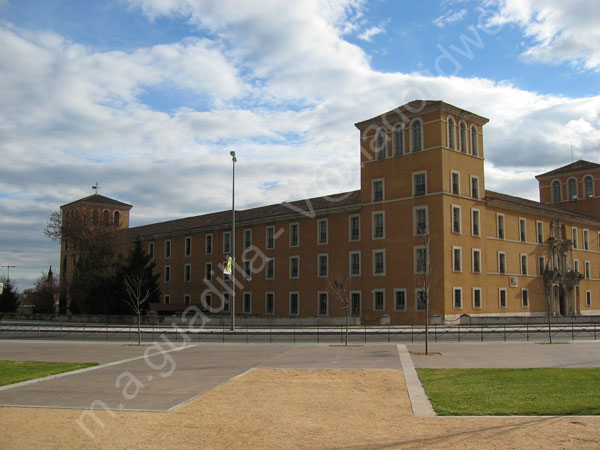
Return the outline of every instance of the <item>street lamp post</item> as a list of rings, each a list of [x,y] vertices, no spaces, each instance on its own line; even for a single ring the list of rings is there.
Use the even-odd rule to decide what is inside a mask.
[[[231,330],[235,332],[235,266],[236,268],[235,261],[235,216],[235,163],[237,162],[236,155],[235,151],[229,151],[232,158],[232,268],[231,272],[232,282],[231,309],[232,319]]]

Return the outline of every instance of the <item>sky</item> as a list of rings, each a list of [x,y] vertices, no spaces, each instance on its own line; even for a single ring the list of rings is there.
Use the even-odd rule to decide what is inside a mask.
[[[51,264],[57,272],[60,248],[42,234],[48,216],[62,205],[94,193],[91,188],[97,181],[100,194],[131,204],[131,226],[135,226],[231,208],[231,149],[236,151],[236,210],[359,189],[359,133],[353,124],[417,99],[442,100],[490,119],[484,130],[486,189],[538,200],[536,175],[579,159],[600,162],[600,11],[595,0],[319,0],[0,0],[0,265],[14,265],[9,274],[20,290],[30,287]]]

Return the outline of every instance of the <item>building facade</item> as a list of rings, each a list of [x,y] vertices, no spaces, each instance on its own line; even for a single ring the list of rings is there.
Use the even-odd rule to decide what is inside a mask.
[[[250,316],[324,319],[345,316],[347,312],[365,325],[389,320],[393,324],[424,323],[427,298],[431,313],[451,322],[466,314],[472,316],[514,316],[551,315],[600,314],[600,165],[581,161],[537,177],[540,185],[540,203],[485,190],[483,127],[488,119],[440,101],[416,101],[355,125],[360,133],[361,188],[357,191],[237,211],[235,240],[236,316]],[[162,303],[152,305],[160,313],[174,313],[194,304],[217,315],[230,313],[231,280],[222,270],[232,251],[231,210],[132,228],[125,226],[130,206],[117,201],[107,209],[109,216],[119,211],[121,232],[128,242],[139,238],[161,272]],[[61,258],[67,279],[77,253],[62,245]],[[64,207],[62,212],[79,204],[75,202]]]

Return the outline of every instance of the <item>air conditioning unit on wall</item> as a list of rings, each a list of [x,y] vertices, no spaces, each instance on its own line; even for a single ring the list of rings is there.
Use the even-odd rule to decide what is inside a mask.
[[[511,276],[510,279],[510,287],[518,287],[518,277],[514,276]]]

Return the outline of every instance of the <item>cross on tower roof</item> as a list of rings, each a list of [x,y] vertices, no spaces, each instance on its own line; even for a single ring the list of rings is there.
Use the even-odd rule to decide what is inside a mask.
[[[98,182],[96,182],[96,183],[93,187],[92,185],[92,189],[94,189],[96,194],[97,194],[99,189],[100,189],[100,186]]]

